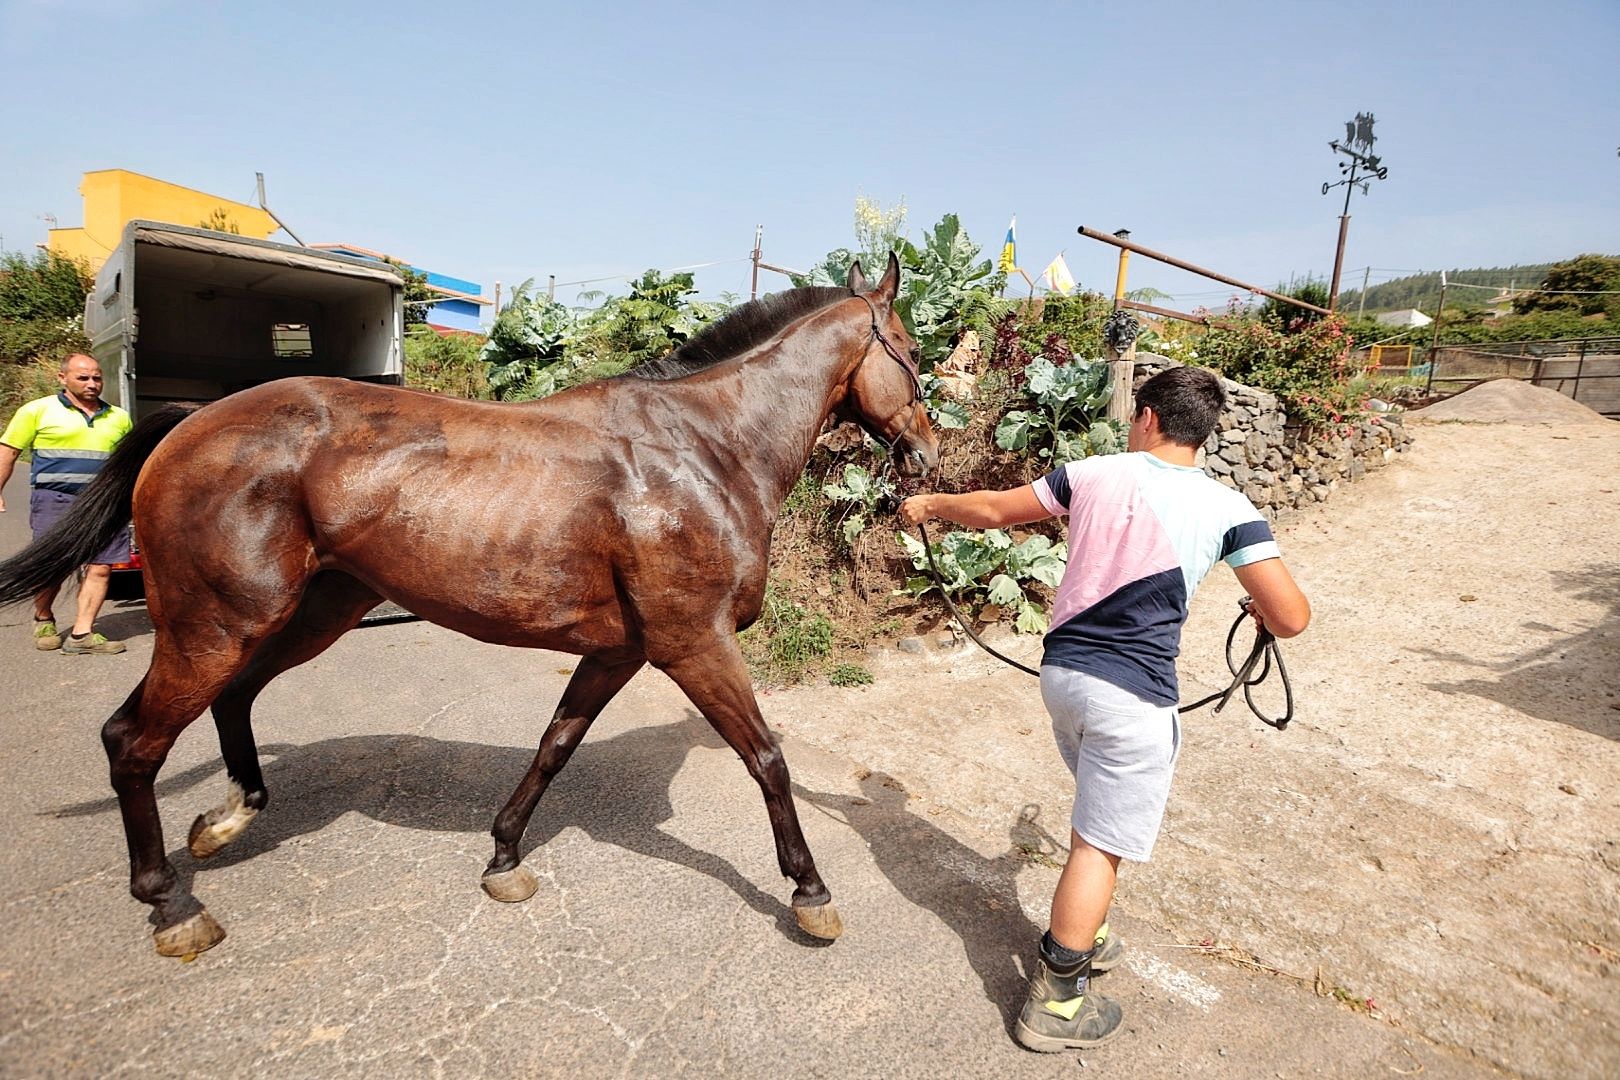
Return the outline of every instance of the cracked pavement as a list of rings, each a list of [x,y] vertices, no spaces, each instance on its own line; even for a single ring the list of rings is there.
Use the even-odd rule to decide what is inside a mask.
[[[103,627],[131,644],[122,657],[66,657],[30,649],[24,608],[0,612],[0,895],[9,932],[0,948],[0,1076],[229,1076],[260,1067],[284,1076],[938,1076],[1069,1076],[1082,1064],[1122,1076],[1491,1076],[1497,1069],[1467,1052],[1474,1022],[1434,1023],[1415,1004],[1384,1020],[1353,1011],[1295,982],[1187,946],[1209,932],[1293,971],[1307,954],[1340,964],[1334,933],[1361,927],[1325,888],[1316,926],[1267,908],[1263,843],[1225,897],[1188,884],[1232,854],[1233,836],[1256,822],[1200,793],[1199,767],[1232,775],[1245,751],[1225,719],[1192,725],[1163,860],[1127,877],[1113,921],[1131,952],[1098,986],[1127,1007],[1127,1027],[1113,1044],[1082,1054],[1033,1055],[1008,1035],[1065,836],[1062,781],[1037,698],[984,659],[962,655],[880,663],[879,684],[866,690],[800,689],[762,696],[764,715],[783,737],[805,834],[847,926],[838,943],[819,944],[796,929],[759,792],[739,762],[663,675],[644,670],[608,708],[540,804],[523,846],[541,889],[526,904],[498,905],[478,889],[492,818],[524,772],[574,659],[487,646],[421,622],[362,629],[267,689],[254,712],[271,802],[237,841],[204,863],[184,851],[190,820],[222,799],[226,782],[207,717],[183,734],[156,785],[172,860],[229,936],[188,964],[155,955],[144,908],[127,894],[125,850],[98,727],[144,672],[152,641],[142,608],[110,606]],[[1316,782],[1265,773],[1267,811],[1333,797]],[[1276,738],[1298,770],[1323,769],[1310,728]],[[26,519],[0,515],[0,553],[20,548]],[[1231,599],[1217,590],[1206,621],[1222,635]],[[1304,682],[1318,706],[1340,688]],[[1380,767],[1374,747],[1358,746],[1363,771]],[[1413,988],[1444,1002],[1444,979]],[[1334,779],[1353,798],[1364,777]]]

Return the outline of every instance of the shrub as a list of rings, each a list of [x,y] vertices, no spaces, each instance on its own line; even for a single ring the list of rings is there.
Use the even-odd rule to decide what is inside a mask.
[[[51,251],[38,251],[31,257],[20,252],[8,252],[0,256],[0,320],[11,321],[52,320],[59,322],[76,316],[82,318],[85,300],[95,280],[86,264]]]
[[[1230,327],[1212,327],[1199,342],[1200,359],[1236,382],[1265,389],[1279,396],[1291,418],[1310,427],[1325,428],[1361,411],[1365,402],[1352,398],[1351,379],[1355,373],[1349,356],[1353,343],[1342,318],[1335,316],[1313,322],[1294,333],[1287,333],[1270,321],[1249,319]]]
[[[832,651],[833,625],[824,615],[810,612],[778,592],[774,586],[768,584],[763,607],[758,621],[741,635],[745,655],[749,655],[756,677],[778,682],[791,683],[802,679]]]
[[[429,330],[413,332],[406,337],[404,350],[406,383],[410,386],[470,399],[489,399],[491,394],[486,365],[481,354],[485,340],[478,334],[455,334],[443,335]]]
[[[834,665],[828,674],[828,680],[833,686],[846,687],[869,685],[874,682],[874,677],[871,671],[862,665],[847,662]]]

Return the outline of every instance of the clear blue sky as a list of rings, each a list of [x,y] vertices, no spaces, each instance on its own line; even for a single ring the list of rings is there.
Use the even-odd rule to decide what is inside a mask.
[[[1061,249],[1083,285],[1111,288],[1113,251],[1076,236],[1076,226],[1129,227],[1138,241],[1260,284],[1330,270],[1343,188],[1323,197],[1320,183],[1338,177],[1328,143],[1359,110],[1371,111],[1390,177],[1353,201],[1347,266],[1406,270],[1552,260],[1591,250],[1620,254],[1620,2],[1590,2],[990,4],[949,3],[657,4],[304,3],[195,5],[147,0],[0,0],[0,65],[8,100],[0,152],[0,235],[11,250],[44,240],[43,212],[77,226],[81,172],[119,166],[249,202],[256,169],[266,174],[271,206],[308,241],[352,241],[485,286],[554,274],[564,281],[747,256],[755,224],[764,224],[766,260],[801,268],[851,239],[854,196],[907,201],[912,234],[953,210],[990,256],[1017,212],[1020,263],[1035,274]],[[1131,284],[1173,291],[1184,305],[1221,303],[1222,288],[1136,261]],[[747,292],[748,265],[743,260],[700,273],[703,293]]]

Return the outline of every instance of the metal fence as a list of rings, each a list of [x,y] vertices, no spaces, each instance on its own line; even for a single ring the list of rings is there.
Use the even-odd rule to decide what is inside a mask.
[[[1429,392],[1456,393],[1484,380],[1508,377],[1553,389],[1606,416],[1620,418],[1620,336],[1550,341],[1530,341],[1444,346],[1431,350],[1429,363],[1412,367],[1413,375],[1426,375]]]

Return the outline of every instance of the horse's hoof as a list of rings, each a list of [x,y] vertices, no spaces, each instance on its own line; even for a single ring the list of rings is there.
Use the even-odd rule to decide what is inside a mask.
[[[481,885],[484,891],[492,898],[500,902],[513,903],[525,901],[532,897],[538,889],[539,883],[535,875],[524,866],[520,864],[511,870],[495,872],[487,872],[482,876]]]
[[[215,854],[242,833],[257,814],[257,810],[245,805],[243,790],[232,782],[225,803],[197,817],[192,826],[188,838],[188,847],[193,857],[202,860]]]
[[[189,959],[219,943],[227,935],[222,926],[204,909],[183,922],[153,931],[156,950],[160,955]]]
[[[794,911],[801,929],[812,936],[826,940],[835,940],[843,933],[843,926],[835,906],[830,902],[810,907],[794,907]]]

